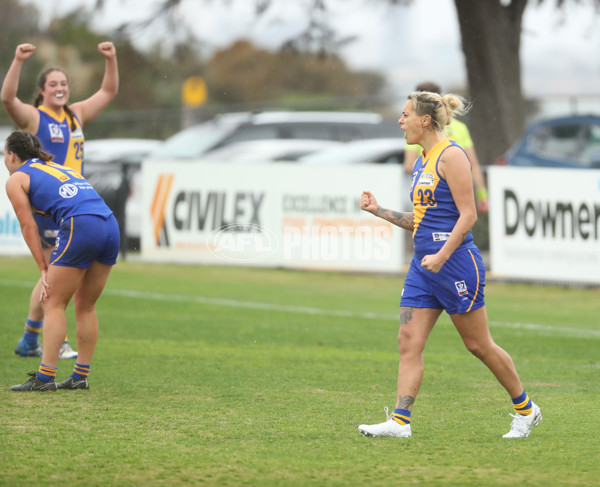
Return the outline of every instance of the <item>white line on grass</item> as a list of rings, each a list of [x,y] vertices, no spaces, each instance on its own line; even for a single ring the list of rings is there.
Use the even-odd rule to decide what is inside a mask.
[[[162,301],[183,302],[238,308],[257,309],[273,311],[328,316],[399,321],[399,314],[391,314],[368,312],[355,312],[347,310],[332,310],[300,306],[293,306],[219,298],[147,292],[131,290],[104,289],[104,294],[121,297]],[[560,334],[573,337],[600,338],[600,330],[583,329],[559,327],[539,324],[511,322],[503,322],[490,320],[490,325],[500,327],[539,331]],[[33,287],[33,283],[0,279],[0,285],[17,285],[21,287]]]

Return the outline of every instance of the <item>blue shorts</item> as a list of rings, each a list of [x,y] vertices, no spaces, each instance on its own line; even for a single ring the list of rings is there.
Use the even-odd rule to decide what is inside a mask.
[[[113,214],[107,217],[103,217],[95,215],[80,215],[69,218],[61,225],[57,240],[57,246],[51,255],[50,264],[54,265],[71,267],[88,268],[94,260],[103,264],[112,265],[116,264],[120,246],[120,236],[118,224]]]
[[[48,216],[44,216],[33,212],[34,219],[38,227],[38,230],[41,242],[42,248],[52,248],[56,246],[56,240],[59,232],[59,228],[54,222],[52,218]]]
[[[449,314],[464,313],[484,306],[485,267],[479,251],[476,247],[454,252],[438,273],[433,273],[421,267],[421,260],[413,257],[405,281],[400,305],[404,307],[443,309]]]

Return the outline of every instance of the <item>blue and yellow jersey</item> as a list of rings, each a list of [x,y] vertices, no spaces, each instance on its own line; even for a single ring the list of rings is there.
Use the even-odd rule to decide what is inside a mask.
[[[34,213],[51,216],[54,223],[60,226],[62,221],[74,216],[83,215],[95,215],[103,217],[107,217],[113,213],[104,201],[82,175],[72,169],[53,162],[46,162],[35,158],[27,161],[17,170],[30,175],[29,198]]]
[[[81,124],[77,117],[73,118],[76,128],[73,132],[71,129],[71,119],[64,110],[60,115],[54,112],[46,106],[42,105],[38,107],[40,116],[40,121],[38,130],[36,134],[41,143],[43,149],[54,156],[53,162],[60,164],[75,170],[80,174],[84,174],[83,157],[84,136]]]
[[[449,237],[460,215],[446,180],[441,177],[438,171],[439,160],[446,149],[452,146],[460,147],[453,139],[446,138],[436,144],[425,157],[421,155],[415,163],[412,180],[411,191],[411,197],[414,207],[414,229],[413,234],[415,249],[415,256],[421,259],[424,255],[437,253]],[[470,231],[468,235],[457,249],[474,247],[472,234]]]

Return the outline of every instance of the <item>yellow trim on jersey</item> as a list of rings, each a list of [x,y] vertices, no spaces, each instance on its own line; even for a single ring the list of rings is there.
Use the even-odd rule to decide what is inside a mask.
[[[60,181],[63,182],[67,181],[72,178],[79,179],[85,179],[78,172],[71,168],[66,167],[59,164],[54,163],[50,162],[44,163],[32,163],[31,167],[38,169],[56,178]]]
[[[429,152],[426,156],[423,156],[423,168],[416,181],[413,190],[413,215],[414,227],[412,235],[414,239],[421,222],[425,217],[427,209],[438,205],[435,199],[435,191],[441,179],[437,169],[437,163],[443,151],[451,145],[449,138],[445,138],[437,143]]]
[[[38,169],[52,176],[62,182],[68,181],[71,177],[69,175],[44,163],[32,163],[30,167]]]
[[[67,116],[67,115],[64,109],[61,109],[61,113],[59,114],[55,112],[51,109],[44,105],[41,105],[37,107],[37,108],[42,111],[49,115],[57,121],[60,122],[64,122],[64,121]]]

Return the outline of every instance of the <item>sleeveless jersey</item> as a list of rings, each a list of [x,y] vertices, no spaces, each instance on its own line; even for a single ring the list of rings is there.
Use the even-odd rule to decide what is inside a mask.
[[[415,163],[411,189],[411,197],[414,207],[414,229],[413,233],[415,252],[416,257],[421,258],[425,255],[437,253],[449,237],[460,215],[446,180],[439,175],[438,168],[439,160],[446,149],[451,146],[459,147],[452,139],[446,138],[436,144],[424,158],[422,154]],[[470,232],[456,251],[467,248],[474,248],[472,233]]]
[[[83,159],[83,153],[84,137],[81,124],[77,117],[73,117],[76,127],[75,131],[71,131],[71,119],[64,110],[58,115],[46,106],[42,105],[37,108],[40,115],[39,127],[36,135],[41,143],[42,148],[53,155],[53,162],[60,164],[73,169],[80,174],[84,174]]]
[[[27,161],[17,170],[30,175],[29,199],[34,212],[40,214],[51,216],[54,223],[60,226],[63,220],[78,215],[95,215],[103,217],[111,216],[112,212],[95,190],[81,175],[74,170],[52,162],[46,162],[35,158]]]

